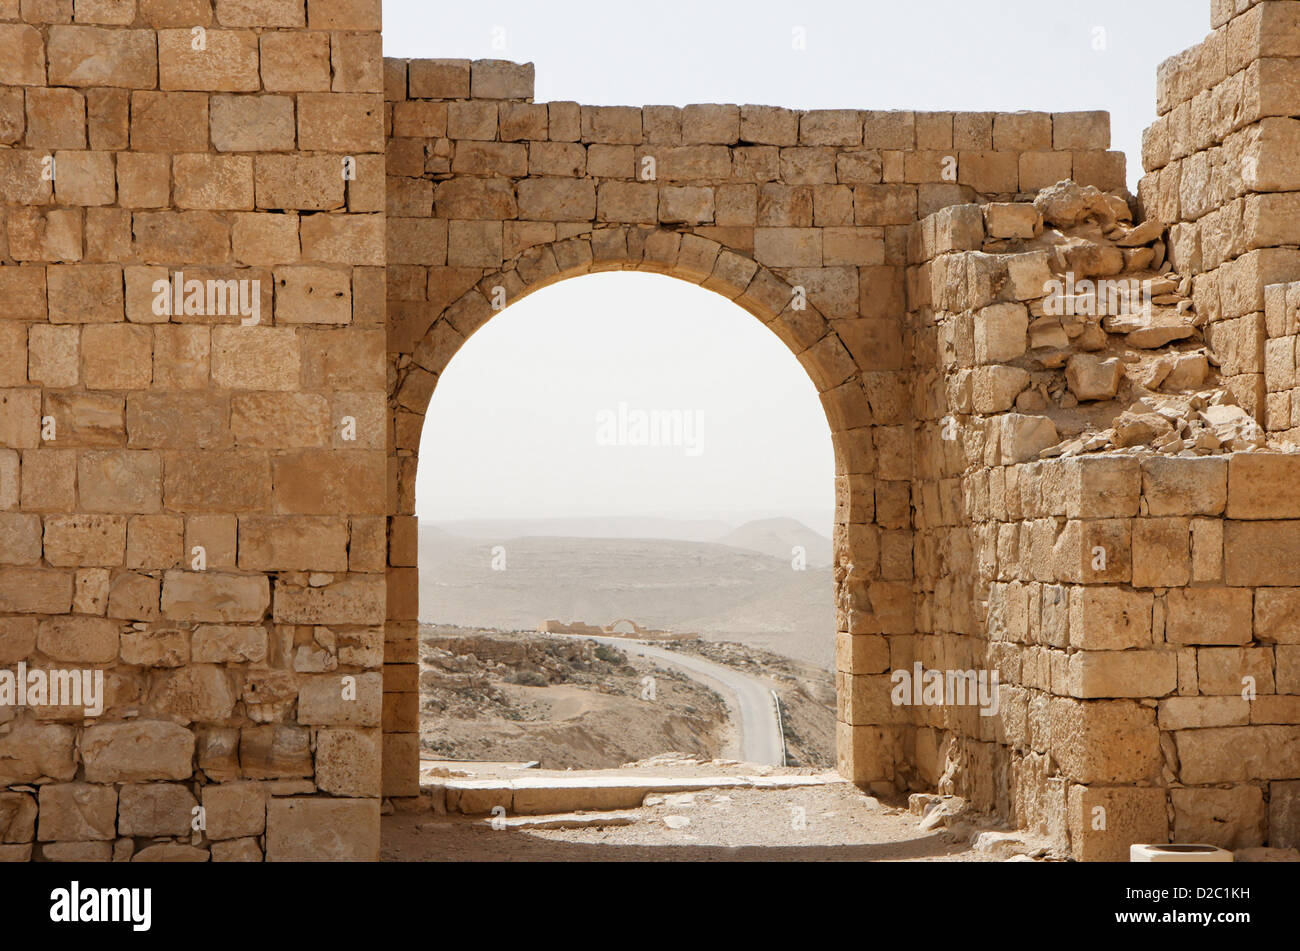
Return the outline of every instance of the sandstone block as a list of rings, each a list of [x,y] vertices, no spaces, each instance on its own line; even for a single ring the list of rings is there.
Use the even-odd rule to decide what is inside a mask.
[[[186,786],[172,783],[133,784],[123,785],[119,795],[118,833],[122,835],[135,836],[188,836],[197,800]]]
[[[1245,644],[1251,642],[1253,598],[1251,590],[1232,588],[1197,588],[1170,591],[1167,597],[1168,614],[1165,636],[1168,643],[1218,645]]]
[[[379,799],[315,799],[285,798],[272,800],[267,808],[266,861],[374,861],[378,859],[379,841]]]
[[[114,787],[79,783],[63,783],[42,786],[39,795],[39,822],[37,835],[38,841],[47,842],[58,840],[84,842],[114,839],[117,819],[118,793]]]
[[[193,771],[192,763],[195,746],[194,733],[174,723],[154,720],[137,720],[125,723],[95,725],[85,729],[81,745],[86,781],[94,783],[141,782],[159,780],[189,780]]]

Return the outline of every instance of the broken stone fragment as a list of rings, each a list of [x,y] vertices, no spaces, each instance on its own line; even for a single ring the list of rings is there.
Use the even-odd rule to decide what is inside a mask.
[[[1158,219],[1151,219],[1139,225],[1117,240],[1116,244],[1122,248],[1131,248],[1148,245],[1161,238],[1165,230],[1163,222]]]
[[[1150,444],[1158,438],[1173,432],[1173,427],[1167,419],[1156,413],[1133,414],[1125,412],[1115,422],[1115,445],[1121,448]]]
[[[1123,366],[1117,358],[1104,358],[1090,354],[1075,354],[1068,362],[1066,368],[1066,380],[1070,390],[1079,401],[1098,401],[1112,399],[1116,396],[1123,371]]]

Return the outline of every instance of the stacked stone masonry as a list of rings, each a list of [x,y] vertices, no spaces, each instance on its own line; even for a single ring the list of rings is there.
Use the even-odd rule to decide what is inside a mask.
[[[441,373],[465,339],[501,309],[540,287],[590,272],[637,269],[670,275],[733,299],[785,341],[819,389],[835,447],[838,760],[842,774],[874,790],[945,789],[1047,835],[1081,859],[1119,859],[1134,840],[1296,845],[1300,832],[1300,578],[1290,557],[1300,522],[1300,455],[1221,451],[1247,439],[1240,424],[1205,457],[1171,451],[1210,424],[1161,424],[1153,412],[1127,412],[1099,444],[1088,430],[1073,447],[1049,411],[1109,373],[1157,393],[1226,392],[1278,441],[1290,437],[1300,285],[1288,198],[1298,192],[1288,141],[1298,1],[1214,4],[1212,38],[1159,73],[1160,120],[1147,136],[1139,225],[1122,197],[1127,173],[1103,113],[944,113],[794,110],[754,105],[603,107],[533,102],[533,66],[496,61],[382,59],[379,0],[0,0],[0,182],[4,203],[0,309],[0,667],[93,668],[106,673],[106,710],[0,706],[0,859],[275,860],[376,857],[381,798],[418,795],[418,574],[414,491],[422,422]],[[1164,281],[1171,323],[1142,328],[1113,313],[1102,328],[1042,325],[1044,286],[1064,265]],[[896,706],[889,675],[919,662],[929,669],[997,669],[1003,687],[996,717],[969,706]],[[1124,251],[1056,227],[1034,197],[1066,180],[1115,212],[1106,224]],[[246,281],[258,308],[154,307],[158,280]],[[1141,336],[1153,359],[1100,356]],[[1067,244],[1039,249],[1045,226]]]

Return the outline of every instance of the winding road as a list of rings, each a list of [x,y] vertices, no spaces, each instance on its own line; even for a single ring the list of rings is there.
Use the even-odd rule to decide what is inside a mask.
[[[721,695],[726,704],[735,734],[734,747],[723,754],[748,763],[783,766],[783,736],[770,684],[759,678],[690,654],[665,649],[652,644],[627,638],[564,634],[551,635],[595,641],[676,669],[711,688]]]

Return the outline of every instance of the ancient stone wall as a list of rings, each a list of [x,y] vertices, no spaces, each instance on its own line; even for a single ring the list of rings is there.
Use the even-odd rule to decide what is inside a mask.
[[[1146,140],[1141,224],[1132,222],[1105,114],[802,111],[750,105],[612,107],[533,102],[532,67],[495,61],[382,60],[377,0],[0,0],[0,298],[0,667],[102,671],[106,709],[88,717],[80,705],[0,704],[0,859],[209,859],[374,858],[380,799],[418,793],[416,470],[422,422],[440,374],[465,339],[503,307],[555,281],[611,269],[666,273],[732,299],[780,336],[819,388],[835,448],[838,760],[842,774],[875,790],[945,789],[1050,836],[1082,858],[1117,858],[1134,839],[1296,844],[1300,623],[1298,456],[1268,451],[1233,399],[1276,435],[1293,438],[1299,272],[1293,214],[1298,2],[1214,2],[1214,34],[1160,71],[1160,119]],[[1045,319],[1048,284],[1070,273],[1140,280],[1158,289],[1154,323],[1120,306],[1091,321]],[[996,669],[1003,685],[995,717],[973,703],[895,703],[894,674]]]
[[[1285,433],[1292,443],[1300,437],[1300,382],[1295,377],[1296,301],[1285,318],[1279,302],[1273,324],[1265,317],[1265,287],[1300,278],[1300,164],[1296,162],[1300,141],[1300,65],[1300,5],[1291,0],[1215,1],[1212,32],[1203,43],[1163,63],[1156,82],[1158,121],[1146,131],[1143,146],[1144,177],[1138,193],[1146,214],[1170,226],[1170,256],[1182,273],[1195,275],[1194,294],[1198,312],[1209,320],[1208,337],[1223,360],[1222,370],[1241,405],[1250,409],[1269,431]]]
[[[920,214],[977,197],[1008,197],[1071,177],[1106,188],[1123,187],[1123,156],[1109,151],[1109,124],[1105,114],[975,114],[797,110],[745,105],[602,107],[532,102],[533,67],[493,61],[389,61],[388,259],[394,467],[399,475],[399,510],[392,537],[405,539],[390,595],[389,673],[402,672],[385,683],[390,756],[385,769],[385,793],[413,795],[416,782],[415,628],[418,609],[414,543],[414,482],[422,421],[440,373],[465,339],[499,310],[539,287],[596,270],[645,269],[678,277],[729,297],[759,318],[790,347],[821,392],[837,457],[837,554],[840,769],[858,782],[893,787],[906,740],[888,697],[889,638],[912,634],[911,466],[904,279],[909,229]]]
[[[1133,300],[1095,304],[1082,296],[1063,316],[1048,288],[1068,275],[1071,283],[1101,278],[1182,283],[1150,270],[1158,229],[1111,226],[1124,251],[1097,240],[1044,236],[1041,208],[1055,211],[1049,192],[1032,204],[952,207],[924,220],[917,230],[918,263],[909,281],[917,364],[915,497],[917,635],[903,656],[890,655],[893,670],[920,662],[927,670],[995,669],[1002,685],[997,717],[982,717],[973,705],[921,707],[911,760],[921,785],[957,793],[1053,840],[1081,860],[1124,860],[1132,841],[1206,841],[1230,848],[1293,845],[1300,834],[1300,454],[1256,451],[1227,452],[1235,439],[1255,447],[1263,438],[1239,425],[1249,417],[1229,405],[1194,409],[1223,383],[1205,375],[1203,349],[1191,335],[1196,313],[1171,301],[1169,319]],[[1225,437],[1195,435],[1201,416],[1241,415],[1216,430]],[[1147,406],[1152,412],[1137,416],[1123,406]]]
[[[283,859],[304,856],[371,858],[377,856],[381,672],[385,611],[384,145],[379,0],[8,0],[0,6],[0,181],[5,207],[0,279],[0,665],[102,671],[107,697],[102,715],[86,719],[80,707],[0,706],[0,852],[4,858]],[[154,285],[177,285],[172,308]]]

